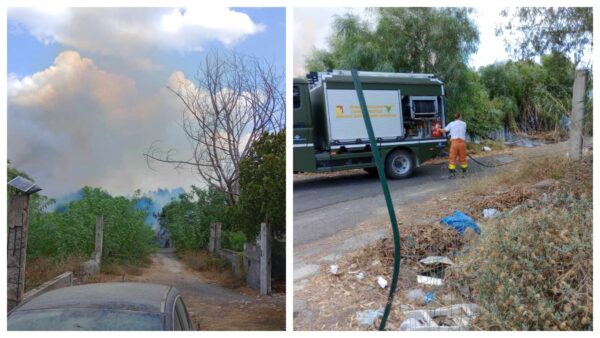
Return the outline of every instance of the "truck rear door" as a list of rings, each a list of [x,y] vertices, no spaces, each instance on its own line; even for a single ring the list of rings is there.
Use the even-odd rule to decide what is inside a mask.
[[[308,90],[308,85],[304,83],[294,83],[293,88],[293,152],[294,156],[293,167],[293,171],[305,171],[310,172],[316,170],[316,166],[315,153],[313,139],[313,126],[311,116],[310,96]]]

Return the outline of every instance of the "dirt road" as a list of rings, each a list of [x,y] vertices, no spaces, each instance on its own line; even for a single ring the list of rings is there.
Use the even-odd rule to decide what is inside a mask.
[[[193,271],[177,260],[174,255],[172,249],[163,249],[152,256],[152,264],[143,270],[142,275],[126,277],[126,281],[149,282],[175,286],[180,291],[196,328],[203,330],[285,330],[285,294],[275,294],[271,296],[262,296],[252,290],[244,288],[234,290],[228,289],[207,281],[203,278],[200,272]]]

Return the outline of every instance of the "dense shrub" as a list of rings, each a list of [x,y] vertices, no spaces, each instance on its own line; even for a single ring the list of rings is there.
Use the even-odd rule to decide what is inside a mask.
[[[530,200],[527,206],[507,217],[489,221],[484,224],[480,240],[461,261],[463,275],[461,279],[468,282],[474,293],[474,302],[480,305],[482,310],[474,323],[474,329],[493,330],[589,330],[593,328],[592,303],[593,299],[592,232],[593,228],[592,177],[591,162],[570,162],[557,158],[534,161],[525,175],[539,179],[551,178],[560,180],[560,184],[537,201]]]
[[[90,255],[94,250],[96,215],[104,215],[103,258],[109,261],[136,262],[156,249],[153,230],[143,222],[147,216],[146,211],[136,208],[137,197],[130,199],[123,197],[113,197],[98,188],[86,187],[82,189],[83,195],[82,199],[70,203],[64,212],[47,212],[49,200],[43,196],[39,196],[34,199],[30,213],[30,226],[28,244],[28,257],[33,259],[39,257],[52,257],[56,259],[62,259],[74,255]]]
[[[170,238],[174,246],[178,250],[194,250],[207,248],[209,240],[210,230],[210,224],[213,222],[224,222],[226,215],[226,208],[225,199],[223,194],[213,189],[205,190],[196,187],[192,187],[192,191],[181,195],[179,199],[171,202],[164,207],[160,216],[160,225],[168,229]]]

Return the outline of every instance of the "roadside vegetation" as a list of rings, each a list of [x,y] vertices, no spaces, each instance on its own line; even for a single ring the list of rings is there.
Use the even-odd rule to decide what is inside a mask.
[[[590,155],[580,162],[572,162],[560,157],[540,159],[525,164],[514,173],[501,175],[478,187],[478,191],[482,192],[487,184],[488,191],[494,187],[536,183],[547,179],[554,183],[541,193],[532,192],[531,198],[510,216],[495,218],[483,223],[481,237],[460,261],[462,266],[461,277],[468,281],[474,292],[475,302],[481,306],[482,312],[474,324],[476,329],[493,330],[592,330],[592,272],[592,213],[593,209],[592,192],[592,160]]]
[[[268,222],[275,237],[281,240],[285,240],[285,130],[277,133],[264,133],[252,146],[247,156],[240,161],[240,171],[239,194],[234,205],[228,202],[223,193],[213,188],[202,189],[194,186],[191,192],[181,195],[179,199],[171,202],[164,207],[159,217],[160,225],[168,229],[170,238],[179,257],[201,257],[205,262],[196,262],[192,259],[183,259],[193,268],[201,270],[216,268],[217,270],[223,267],[220,259],[211,259],[204,253],[208,248],[210,223],[220,222],[222,226],[222,247],[239,252],[243,251],[244,243],[254,241],[260,231],[260,222]]]
[[[81,199],[71,202],[66,207],[53,211],[54,200],[39,193],[33,194],[30,199],[29,214],[29,227],[26,268],[26,289],[32,288],[66,271],[78,272],[80,263],[88,259],[94,250],[96,215],[104,215],[104,230],[102,264],[103,269],[115,270],[117,266],[134,266],[141,265],[146,261],[146,257],[157,249],[153,230],[144,222],[148,215],[147,211],[136,207],[139,197],[139,192],[130,198],[120,196],[114,197],[99,188],[83,187]],[[26,173],[21,172],[11,167],[9,161],[8,176],[9,180],[19,175],[28,177]]]
[[[475,69],[468,66],[469,57],[477,51],[479,43],[479,33],[476,25],[470,16],[474,10],[470,8],[371,8],[373,25],[356,15],[348,14],[337,17],[332,26],[328,49],[316,49],[309,56],[306,63],[307,71],[325,71],[329,69],[346,69],[355,68],[368,71],[431,73],[440,77],[445,83],[447,112],[461,112],[471,135],[487,138],[500,130],[529,133],[559,131],[566,124],[570,115],[573,84],[576,66],[590,68],[587,87],[590,94],[592,89],[591,65],[580,65],[580,55],[591,42],[591,8],[583,8],[573,11],[567,7],[554,10],[523,8],[514,13],[505,13],[521,24],[502,28],[503,36],[507,37],[519,29],[525,33],[525,40],[513,41],[507,38],[507,47],[516,52],[515,61],[500,62]],[[587,100],[584,121],[584,130],[590,136],[592,131],[592,97]],[[557,27],[548,27],[544,24],[527,25],[528,20],[535,20],[556,22]]]

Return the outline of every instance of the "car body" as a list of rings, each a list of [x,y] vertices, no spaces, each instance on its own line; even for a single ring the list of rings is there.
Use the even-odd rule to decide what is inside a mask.
[[[137,330],[142,331],[169,330],[194,330],[193,326],[187,310],[178,290],[174,287],[156,284],[142,283],[97,283],[68,287],[49,291],[34,298],[10,311],[7,318],[8,330],[33,330],[55,331],[70,330],[90,330],[94,331],[113,330]]]

